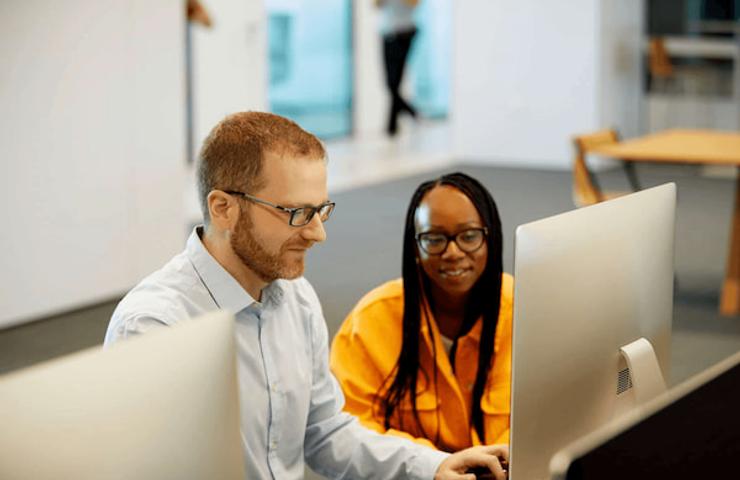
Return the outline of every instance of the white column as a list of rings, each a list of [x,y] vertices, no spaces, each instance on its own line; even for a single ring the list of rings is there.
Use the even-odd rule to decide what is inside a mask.
[[[455,38],[453,68],[453,132],[456,157],[460,160],[514,166],[569,169],[571,161],[570,137],[576,133],[614,126],[627,133],[632,133],[637,124],[640,81],[639,45],[643,14],[640,0],[576,0],[565,2],[482,0],[455,2]]]

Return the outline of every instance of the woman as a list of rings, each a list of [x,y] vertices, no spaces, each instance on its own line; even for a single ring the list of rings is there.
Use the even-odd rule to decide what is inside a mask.
[[[508,444],[511,354],[512,277],[502,272],[502,230],[497,208],[489,192],[476,180],[462,173],[453,173],[420,185],[413,196],[407,213],[403,247],[402,278],[388,282],[367,294],[350,313],[332,343],[331,366],[345,393],[347,410],[376,431],[407,437],[441,450],[455,451],[477,444]]]

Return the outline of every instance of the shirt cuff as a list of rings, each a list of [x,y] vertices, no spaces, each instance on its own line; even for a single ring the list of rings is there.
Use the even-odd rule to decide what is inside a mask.
[[[433,480],[438,469],[441,463],[451,455],[448,453],[439,451],[423,447],[421,447],[421,450],[410,463],[409,478],[421,480]]]

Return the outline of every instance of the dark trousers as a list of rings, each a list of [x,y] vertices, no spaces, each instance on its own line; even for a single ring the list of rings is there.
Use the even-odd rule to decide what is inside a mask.
[[[416,29],[383,36],[384,44],[384,57],[386,77],[386,81],[391,98],[391,105],[387,128],[388,134],[395,134],[397,131],[397,121],[399,113],[405,111],[415,118],[416,114],[416,110],[402,98],[399,91],[403,75],[405,65],[413,38],[416,33]]]

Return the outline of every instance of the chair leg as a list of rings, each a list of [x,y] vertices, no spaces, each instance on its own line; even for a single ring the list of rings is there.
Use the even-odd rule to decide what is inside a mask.
[[[730,235],[730,243],[724,280],[722,286],[720,301],[720,313],[724,315],[736,315],[740,314],[740,167],[738,167],[738,175],[736,180],[735,197],[735,202]]]
[[[628,161],[623,161],[623,166],[624,170],[633,192],[640,191],[642,188],[639,182],[634,164],[634,162]]]

